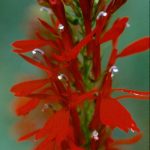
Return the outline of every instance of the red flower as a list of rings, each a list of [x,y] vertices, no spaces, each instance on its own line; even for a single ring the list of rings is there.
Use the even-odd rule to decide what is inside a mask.
[[[107,99],[105,98],[101,100],[100,111],[100,118],[102,123],[106,125],[108,125],[113,128],[116,128],[117,127],[127,132],[130,130],[139,131],[139,128],[137,127],[130,114],[117,100],[117,99],[110,98],[108,97]]]
[[[143,52],[149,49],[150,47],[149,42],[150,44],[150,37],[145,37],[143,38],[138,40],[134,42],[122,50],[122,52],[117,56],[120,57],[124,57],[132,55],[138,53]]]
[[[118,51],[118,45],[119,39],[126,27],[128,21],[128,17],[119,18],[115,21],[111,28],[107,30],[107,26],[112,15],[117,10],[127,1],[125,0],[111,0],[108,5],[104,0],[97,2],[90,0],[85,1],[81,0],[78,2],[55,0],[45,0],[39,3],[51,8],[56,17],[50,16],[52,24],[49,24],[41,19],[37,19],[48,33],[44,36],[39,28],[36,32],[36,39],[30,40],[25,40],[17,41],[12,44],[15,49],[13,51],[23,58],[27,62],[37,67],[46,73],[42,79],[27,81],[14,85],[11,89],[15,96],[23,97],[27,98],[27,102],[21,106],[16,108],[16,112],[18,116],[31,115],[32,110],[39,113],[39,106],[43,106],[42,110],[46,116],[44,119],[38,120],[38,124],[33,131],[21,137],[18,141],[23,141],[33,137],[40,142],[35,148],[35,150],[48,150],[52,149],[65,150],[82,150],[87,147],[93,150],[103,147],[108,150],[114,150],[117,145],[126,143],[128,144],[133,143],[139,140],[142,137],[139,135],[127,140],[114,141],[111,137],[111,132],[114,128],[118,128],[126,132],[130,130],[139,132],[140,131],[128,110],[120,103],[120,99],[132,98],[142,100],[149,99],[149,92],[138,91],[121,88],[113,88],[112,85],[114,73],[118,71],[117,67],[115,65],[118,59],[148,50],[149,46],[149,37],[145,37],[136,41],[125,47],[122,51]],[[104,72],[103,71],[101,66],[102,62],[101,54],[102,44],[109,41],[112,41],[112,50]],[[70,13],[66,13],[66,5],[70,6],[73,12],[71,17]],[[111,96],[113,92],[119,92],[124,93],[120,96],[116,97]],[[32,52],[35,57],[30,57],[25,54],[23,54]],[[90,107],[94,108],[94,114],[89,114]],[[72,23],[73,16],[77,19],[77,23]],[[40,59],[36,58],[36,54],[40,55]],[[89,106],[85,108],[87,102]],[[77,7],[81,6],[81,10]]]
[[[113,47],[116,48],[118,41],[119,38],[125,29],[127,25],[128,19],[129,18],[125,17],[123,18],[118,18],[114,23],[111,29],[106,32],[105,33],[101,39],[100,38],[100,43],[109,42],[107,41],[112,40],[113,44]]]
[[[48,83],[49,79],[41,79],[37,80],[34,80],[23,82],[20,83],[15,85],[11,88],[11,93],[12,91],[15,95],[16,96],[26,96],[33,93],[34,92],[42,87]]]

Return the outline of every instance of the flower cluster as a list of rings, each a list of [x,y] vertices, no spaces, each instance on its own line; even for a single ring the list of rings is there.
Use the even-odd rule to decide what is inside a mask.
[[[17,41],[12,44],[14,48],[13,52],[16,53],[29,63],[42,70],[45,74],[43,78],[39,79],[22,82],[14,85],[11,89],[15,96],[20,97],[20,101],[26,99],[24,103],[16,107],[16,112],[18,116],[30,116],[32,113],[32,119],[30,118],[34,124],[31,131],[19,138],[19,141],[23,141],[33,137],[37,142],[35,150],[83,150],[87,149],[96,150],[100,149],[111,150],[115,150],[117,145],[124,144],[129,144],[137,142],[142,136],[139,129],[128,110],[118,101],[130,98],[142,100],[149,100],[149,92],[139,91],[121,88],[112,88],[113,77],[118,70],[116,65],[116,61],[121,60],[126,57],[145,51],[149,49],[149,37],[144,37],[130,44],[121,50],[118,50],[118,43],[121,35],[128,25],[128,17],[117,18],[111,27],[108,27],[111,17],[127,0],[100,0],[96,1],[92,0],[37,0],[41,6],[41,10],[47,11],[47,20],[38,19],[41,26],[36,30],[34,39]],[[129,139],[119,140],[112,139],[112,132],[116,127],[126,132],[130,131],[137,132],[136,136]],[[105,70],[102,66],[103,58],[101,54],[102,45],[107,42],[111,42],[111,53],[107,60],[107,64]],[[111,95],[114,93],[120,93],[123,95],[115,97]]]

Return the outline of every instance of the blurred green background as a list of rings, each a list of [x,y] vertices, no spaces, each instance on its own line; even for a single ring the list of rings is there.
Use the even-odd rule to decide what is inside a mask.
[[[21,143],[17,143],[16,137],[12,136],[12,128],[16,121],[15,116],[11,109],[11,105],[14,98],[9,91],[10,87],[18,80],[22,79],[22,76],[36,74],[37,70],[33,67],[25,62],[20,58],[16,55],[11,52],[11,48],[10,44],[14,41],[18,39],[25,39],[27,36],[27,22],[28,18],[31,14],[31,8],[34,3],[35,5],[35,0],[0,0],[0,150],[30,150],[30,142]],[[116,87],[123,87],[132,89],[143,90],[149,90],[149,56],[147,52],[130,57],[122,59],[118,61],[117,65],[119,69],[119,73],[116,75],[114,85]],[[149,0],[130,0],[125,6],[116,13],[114,17],[129,16],[130,18],[129,23],[131,28],[127,28],[125,32],[121,38],[119,47],[122,48],[131,42],[139,38],[149,34]],[[128,110],[132,113],[133,117],[141,129],[144,133],[144,136],[142,140],[136,144],[124,147],[125,149],[130,150],[149,150],[149,102],[147,101],[126,100],[122,103],[128,108]],[[124,133],[116,131],[115,134],[116,137],[120,137],[124,136]]]

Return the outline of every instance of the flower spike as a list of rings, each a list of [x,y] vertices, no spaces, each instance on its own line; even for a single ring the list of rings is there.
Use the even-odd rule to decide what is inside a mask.
[[[128,45],[120,52],[118,48],[120,38],[127,26],[129,18],[125,17],[116,18],[112,26],[110,23],[111,18],[116,11],[125,4],[127,0],[43,0],[38,0],[38,3],[43,7],[39,10],[46,10],[43,20],[38,18],[39,25],[36,24],[31,33],[33,39],[16,41],[12,45],[14,49],[13,51],[26,61],[37,68],[41,69],[43,78],[26,81],[14,85],[10,90],[14,95],[19,97],[15,109],[17,115],[24,118],[22,124],[25,128],[25,132],[23,126],[21,132],[23,136],[19,137],[19,141],[25,141],[32,137],[36,140],[34,150],[85,150],[89,149],[94,150],[102,149],[111,150],[116,150],[122,144],[133,144],[139,141],[142,136],[138,126],[125,106],[119,102],[123,99],[136,99],[142,102],[149,99],[150,92],[114,87],[113,83],[117,76],[115,76],[119,71],[116,63],[118,59],[139,53],[144,52],[149,49],[150,37],[144,37]],[[125,132],[138,132],[135,136],[128,139],[113,139],[112,134],[116,127]],[[110,42],[110,50],[108,55],[105,54],[108,48],[102,45],[107,42]],[[30,129],[26,128],[30,125]],[[33,56],[27,56],[31,54]],[[116,92],[117,96],[114,95]]]

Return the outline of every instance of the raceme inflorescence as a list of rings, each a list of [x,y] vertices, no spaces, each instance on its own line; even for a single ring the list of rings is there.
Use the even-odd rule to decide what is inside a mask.
[[[15,96],[19,97],[19,103],[16,107],[16,114],[23,117],[23,124],[28,128],[18,140],[22,141],[34,138],[35,142],[34,150],[117,150],[121,144],[131,144],[137,142],[142,136],[139,128],[129,112],[120,102],[123,99],[128,99],[149,100],[149,92],[145,91],[141,91],[123,88],[114,88],[112,84],[114,77],[119,70],[115,63],[118,61],[124,61],[124,58],[143,52],[149,49],[149,37],[144,37],[131,43],[120,50],[118,47],[119,38],[129,25],[128,21],[128,17],[117,18],[111,26],[110,21],[116,11],[125,4],[127,0],[42,0],[38,0],[38,4],[41,6],[40,10],[47,15],[45,19],[38,18],[39,24],[33,31],[34,35],[30,40],[20,40],[13,43],[13,51],[29,63],[43,71],[43,77],[15,84],[11,89]],[[134,136],[127,139],[114,139],[111,134],[116,127],[125,132],[135,132]],[[102,46],[107,43],[111,43],[111,53],[103,60],[102,50],[107,52],[107,47]],[[102,65],[103,61],[107,62],[105,68]]]

